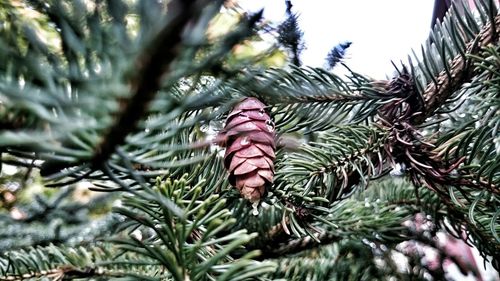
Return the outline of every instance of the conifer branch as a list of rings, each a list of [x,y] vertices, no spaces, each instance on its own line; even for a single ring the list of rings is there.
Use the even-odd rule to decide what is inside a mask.
[[[170,3],[168,8],[167,17],[169,21],[161,31],[151,45],[140,55],[137,63],[138,67],[137,75],[131,82],[132,96],[120,105],[121,109],[118,117],[115,123],[104,136],[95,153],[90,161],[93,167],[97,167],[109,158],[111,154],[115,151],[116,147],[124,142],[126,136],[135,129],[137,123],[144,115],[150,102],[155,96],[161,85],[161,78],[170,70],[172,62],[176,59],[181,49],[182,37],[183,32],[190,22],[196,19],[203,5],[208,4],[205,2],[192,0],[188,1],[175,0]]]
[[[108,277],[124,277],[131,274],[124,273],[110,270],[105,270],[98,267],[86,266],[83,268],[79,268],[74,266],[68,265],[60,266],[54,269],[42,270],[35,272],[26,273],[21,275],[14,275],[0,276],[0,281],[15,281],[30,280],[44,278],[50,278],[54,280],[72,280],[77,278]]]
[[[65,225],[45,226],[59,216],[67,225],[78,210],[96,209],[89,203],[67,205],[62,200],[71,196],[63,192],[46,200],[31,200],[36,208],[19,220],[6,214],[0,217],[10,227],[0,232],[0,246],[10,244],[0,255],[0,281],[23,279],[51,278],[62,279],[128,277],[144,280],[235,280],[258,279],[329,280],[406,278],[389,257],[402,241],[425,241],[403,223],[413,219],[416,212],[431,216],[434,220],[428,244],[432,246],[437,229],[467,230],[467,237],[459,237],[475,245],[483,255],[493,256],[494,267],[500,268],[498,196],[499,192],[496,96],[498,89],[498,37],[499,17],[493,0],[482,1],[477,20],[471,12],[450,14],[431,36],[423,50],[423,60],[388,81],[375,81],[351,71],[348,81],[321,69],[291,67],[277,70],[253,71],[247,62],[231,67],[231,48],[249,36],[260,12],[215,42],[206,37],[206,26],[220,7],[203,0],[171,0],[165,26],[162,18],[149,16],[147,2],[138,1],[139,13],[125,11],[132,1],[105,1],[81,14],[94,18],[93,24],[103,27],[101,36],[86,26],[78,27],[78,1],[73,1],[68,11],[43,12],[64,44],[55,56],[72,65],[65,76],[53,70],[56,83],[61,80],[61,96],[78,92],[76,97],[52,99],[53,91],[42,87],[33,65],[59,65],[28,49],[27,60],[8,60],[16,75],[6,84],[17,90],[6,94],[5,110],[9,113],[27,102],[34,108],[5,115],[8,135],[0,139],[2,162],[30,169],[41,165],[43,174],[57,173],[45,179],[62,181],[50,186],[70,185],[84,178],[105,190],[108,180],[130,190],[114,209],[118,219],[102,221],[105,225],[90,229],[79,221],[75,221],[75,231],[65,231]],[[276,176],[262,205],[253,210],[230,189],[218,151],[212,151],[207,137],[217,130],[223,117],[236,100],[249,96],[261,98],[276,122],[277,132],[285,135],[276,154]],[[120,40],[138,26],[128,26],[124,16],[139,16],[138,45],[131,47]],[[436,279],[433,269],[419,263],[422,256],[400,252],[409,257],[410,280],[423,268]],[[112,58],[95,62],[84,55],[100,54],[103,48],[117,53]],[[300,51],[299,29],[294,28],[292,52]],[[82,75],[109,64],[110,70],[97,71],[89,81]],[[142,53],[136,47],[151,35],[153,40]],[[38,5],[39,10],[61,6],[46,5],[39,0],[24,0]],[[393,177],[380,179],[392,170],[391,175],[406,175],[412,182]],[[72,120],[87,119],[91,120],[76,128]],[[112,240],[102,243],[88,243],[110,235]],[[198,42],[186,33],[199,30]],[[65,84],[83,80],[65,92]],[[337,48],[333,59],[338,63],[342,54]],[[58,20],[68,20],[69,28],[57,24]],[[112,82],[119,90],[107,95]],[[297,27],[296,18],[288,20],[289,27]],[[24,52],[14,40],[7,43]],[[293,145],[286,145],[286,138],[297,140]],[[90,87],[95,77],[102,85]],[[10,79],[9,72],[0,67],[0,72]],[[23,77],[24,89],[15,79]],[[79,51],[78,42],[89,52]],[[386,262],[384,269],[374,261]],[[298,53],[292,59],[300,65]],[[451,117],[443,123],[438,117]],[[291,2],[287,0],[289,15]]]
[[[441,106],[461,85],[472,78],[475,74],[471,69],[471,64],[469,63],[467,55],[473,55],[478,54],[482,47],[487,46],[488,44],[498,42],[497,34],[500,33],[500,15],[497,14],[494,18],[494,25],[490,22],[483,26],[481,30],[478,34],[475,39],[467,43],[467,47],[465,52],[465,56],[461,54],[456,55],[450,64],[450,68],[449,72],[445,70],[441,71],[438,76],[434,79],[437,83],[432,82],[428,84],[423,93],[425,108],[424,114],[416,118],[415,120],[417,124],[423,123],[425,119],[433,114],[437,108]]]
[[[168,10],[166,16],[167,21],[164,26],[158,33],[152,41],[137,58],[135,76],[131,78],[130,84],[131,96],[120,101],[119,106],[119,111],[114,124],[110,126],[108,131],[103,134],[101,141],[97,146],[93,155],[88,159],[81,159],[85,162],[89,161],[92,168],[98,168],[113,154],[117,146],[123,144],[127,135],[136,129],[137,123],[144,115],[148,108],[149,103],[153,100],[161,86],[162,79],[171,69],[172,63],[178,56],[182,48],[183,33],[189,25],[195,21],[201,12],[202,7],[209,3],[206,1],[201,1],[191,0],[187,1],[175,0],[169,3]],[[42,175],[49,175],[71,166],[80,164],[54,161],[47,161],[42,167],[41,171]]]

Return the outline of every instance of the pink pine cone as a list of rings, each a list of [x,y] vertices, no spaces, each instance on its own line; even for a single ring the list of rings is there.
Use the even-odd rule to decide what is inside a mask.
[[[274,126],[269,115],[265,112],[265,105],[256,98],[246,98],[235,106],[228,116],[223,134],[227,137],[224,163],[230,174],[229,179],[230,183],[238,189],[243,197],[253,202],[259,200],[265,193],[266,187],[273,182],[274,173],[275,145],[275,133]]]

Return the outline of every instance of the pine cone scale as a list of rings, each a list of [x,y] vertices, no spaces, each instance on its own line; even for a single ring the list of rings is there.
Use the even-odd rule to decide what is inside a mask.
[[[270,169],[271,167],[271,165],[269,165],[268,161],[265,160],[264,157],[257,157],[253,158],[248,158],[245,162],[251,165],[255,166],[262,169]]]
[[[263,121],[270,120],[270,116],[266,113],[262,111],[257,112],[255,111],[248,111],[240,113],[245,115],[249,118],[253,120],[258,120]]]
[[[260,169],[257,173],[262,177],[269,181],[271,183],[273,182],[273,178],[274,174],[271,170],[267,169],[269,170]]]
[[[239,132],[245,132],[252,131],[261,132],[259,131],[266,132],[272,132],[269,125],[264,122],[260,120],[251,120],[239,123],[236,125],[233,124],[239,122],[239,120],[237,120],[232,123],[229,123],[227,129],[228,130]]]
[[[260,188],[260,187],[264,188],[265,180],[257,173],[259,172],[255,172],[247,174],[236,178],[236,186],[242,188]]]
[[[258,143],[255,143],[255,146],[258,148],[268,156],[274,159],[275,157],[274,149],[271,146]]]
[[[253,111],[249,111],[247,112],[242,112],[228,119],[226,123],[226,130],[231,129],[236,126],[243,123],[257,121],[263,121],[270,120],[270,116],[266,114],[256,113]]]
[[[235,155],[239,157],[243,157],[248,158],[263,156],[265,155],[264,152],[254,145],[253,145],[246,148],[243,148],[237,151]]]
[[[259,100],[255,98],[246,98],[246,99],[236,105],[231,112],[228,117],[229,118],[244,111],[254,110],[258,111],[266,113],[265,112],[265,105]]]
[[[236,138],[236,140],[230,144],[225,153],[225,157],[227,157],[235,152],[245,149],[250,147],[250,140],[249,142],[248,138],[242,137],[238,137],[240,138]]]
[[[245,121],[236,125],[230,126],[233,124],[228,124],[228,128],[229,130],[233,130],[241,133],[242,132],[253,131],[257,131],[261,130],[261,128],[258,123],[262,123],[260,122]],[[235,120],[236,121],[232,123],[235,123],[240,120],[236,119]]]
[[[250,164],[247,162],[245,162],[237,167],[234,171],[233,169],[233,174],[237,176],[238,175],[242,175],[250,173],[258,169],[259,168],[255,166]]]
[[[264,132],[257,132],[247,136],[252,140],[252,141],[260,143],[269,144],[274,148],[275,148],[275,143],[274,136],[271,134]]]
[[[270,166],[270,170],[273,171],[274,174],[274,167],[273,160],[267,157],[264,157],[264,158],[269,165]]]
[[[232,171],[237,168],[240,164],[244,163],[247,159],[248,158],[242,158],[237,156],[233,156],[231,160],[233,161],[228,161],[226,165],[225,165],[228,170],[231,171]]]

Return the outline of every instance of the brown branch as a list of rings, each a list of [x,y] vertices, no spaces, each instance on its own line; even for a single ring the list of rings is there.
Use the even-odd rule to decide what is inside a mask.
[[[329,244],[340,241],[343,238],[326,232],[313,234],[317,240],[316,240],[309,236],[293,240],[289,240],[282,244],[274,245],[266,244],[264,247],[260,248],[261,254],[257,259],[262,260],[282,257],[286,255],[298,253],[305,250],[309,250],[319,246]]]
[[[442,21],[446,13],[451,5],[451,0],[435,0],[433,11],[432,19],[431,23],[431,27],[435,27],[434,26],[438,21]]]

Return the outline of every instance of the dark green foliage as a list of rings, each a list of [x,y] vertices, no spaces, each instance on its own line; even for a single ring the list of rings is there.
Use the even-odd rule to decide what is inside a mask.
[[[382,157],[378,157],[383,153],[385,137],[384,132],[361,126],[341,126],[331,129],[318,137],[317,141],[299,146],[296,151],[278,159],[277,164],[276,188],[283,196],[292,197],[296,196],[302,200],[306,200],[319,205],[326,200],[330,202],[334,202],[349,194],[355,186],[366,187],[368,180],[372,177],[379,177],[386,173]],[[318,203],[312,198],[317,198]]]
[[[126,254],[117,259],[113,253],[118,250],[112,246],[105,244],[98,244],[89,249],[82,247],[68,247],[51,245],[44,247],[37,247],[29,250],[13,251],[8,253],[8,255],[0,260],[0,273],[2,276],[0,280],[57,280],[63,278],[67,279],[96,280],[91,278],[97,278],[97,280],[120,280],[119,277],[129,277],[124,280],[157,280],[159,279],[148,278],[144,273],[158,270],[157,262],[153,260],[148,260],[143,257],[138,258],[132,254]],[[9,276],[7,279],[3,276]]]
[[[274,263],[262,263],[250,260],[259,253],[249,252],[239,259],[232,258],[230,254],[254,238],[256,234],[248,234],[245,229],[227,232],[236,221],[229,210],[224,208],[226,201],[215,194],[203,196],[206,185],[206,180],[199,181],[196,186],[189,186],[185,176],[177,181],[158,182],[154,190],[146,189],[131,196],[124,198],[124,206],[116,208],[115,212],[123,215],[130,220],[120,228],[133,229],[139,230],[148,236],[141,239],[127,238],[113,241],[123,250],[127,252],[135,252],[140,255],[156,260],[168,270],[163,274],[174,280],[208,280],[212,279],[223,280],[241,280],[261,275],[265,273],[274,271]],[[163,201],[168,197],[174,202],[181,213],[177,215],[171,211],[171,207]]]
[[[276,280],[406,280],[443,279],[443,266],[433,269],[421,263],[422,256],[403,247],[406,243],[418,243],[442,251],[434,238],[440,230],[464,238],[496,267],[500,268],[499,129],[500,54],[498,44],[500,20],[496,1],[476,1],[479,13],[452,6],[452,13],[436,26],[422,49],[422,61],[413,56],[390,80],[376,81],[353,71],[343,78],[322,69],[289,66],[285,69],[261,69],[255,65],[261,57],[239,61],[231,57],[236,45],[252,39],[262,14],[241,16],[236,25],[220,37],[209,37],[215,15],[224,10],[222,1],[29,1],[0,2],[0,148],[2,164],[0,230],[0,280]],[[243,200],[228,182],[221,154],[223,139],[217,135],[232,107],[244,97],[256,97],[266,104],[277,127],[276,180],[258,206]],[[281,28],[291,32],[280,40],[295,49],[297,61],[301,45],[297,19],[289,10],[289,18]],[[35,171],[41,173],[44,186],[61,189],[42,195],[29,195],[27,200],[7,201],[4,196],[17,197],[37,180]],[[85,180],[101,193],[88,202],[73,201],[75,184]],[[410,223],[423,215],[429,222],[428,230],[420,231]],[[411,271],[395,264],[394,253],[406,256]],[[9,177],[4,169],[16,166],[19,172]],[[21,209],[23,216],[15,217],[12,211]],[[8,189],[14,182],[20,191]]]
[[[102,237],[111,233],[114,228],[121,222],[118,217],[114,215],[107,215],[97,219],[91,219],[91,212],[97,213],[100,209],[105,212],[110,201],[118,196],[111,194],[103,194],[92,198],[87,202],[75,202],[73,191],[72,189],[66,189],[60,191],[49,199],[40,195],[35,195],[28,204],[16,204],[16,207],[23,216],[15,219],[7,214],[1,214],[6,227],[0,228],[0,252],[5,252],[10,250],[25,249],[34,245],[44,246],[51,244],[62,244],[73,245],[91,242],[97,237]]]

